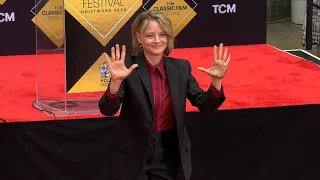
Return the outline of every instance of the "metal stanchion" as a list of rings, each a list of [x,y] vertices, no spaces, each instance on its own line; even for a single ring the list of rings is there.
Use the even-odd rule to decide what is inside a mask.
[[[313,6],[319,9],[320,9],[320,6],[319,5],[314,3]]]
[[[306,26],[306,50],[308,51],[312,51],[312,25],[313,13],[313,9],[314,3],[313,5],[313,0],[307,0],[307,9]]]

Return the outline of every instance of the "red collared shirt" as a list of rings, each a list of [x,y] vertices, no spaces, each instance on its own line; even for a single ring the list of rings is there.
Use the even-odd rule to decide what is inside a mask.
[[[146,60],[147,67],[149,72],[151,83],[153,95],[154,109],[154,121],[153,131],[160,131],[164,130],[171,129],[174,127],[174,116],[172,102],[169,89],[168,82],[166,75],[164,64],[163,58],[157,66],[153,66],[148,62],[150,61]]]
[[[174,126],[174,116],[172,102],[169,89],[168,82],[166,75],[163,58],[157,66],[152,66],[147,59],[146,61],[147,67],[149,72],[151,83],[153,95],[154,109],[154,121],[153,131],[161,131],[173,128]],[[220,92],[211,84],[210,88],[213,94],[218,98],[222,95],[222,88]],[[107,90],[107,97],[109,101],[113,101],[117,97],[119,93],[112,95],[108,89]]]

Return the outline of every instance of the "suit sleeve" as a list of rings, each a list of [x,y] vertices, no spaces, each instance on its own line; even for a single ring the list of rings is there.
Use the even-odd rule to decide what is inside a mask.
[[[222,89],[221,94],[219,94],[218,98],[214,93],[212,89],[211,88],[213,87],[209,87],[207,91],[205,91],[200,88],[198,83],[194,77],[191,73],[191,66],[189,62],[187,60],[188,68],[188,77],[187,94],[187,98],[193,106],[197,107],[198,108],[200,112],[209,113],[214,113],[222,104],[225,100],[226,98],[223,91],[223,86]]]
[[[104,93],[99,102],[99,106],[100,112],[104,115],[108,116],[112,116],[117,113],[120,108],[124,96],[125,86],[125,80],[124,80],[121,85],[118,92],[114,95],[111,95],[109,91],[109,86],[107,89]]]

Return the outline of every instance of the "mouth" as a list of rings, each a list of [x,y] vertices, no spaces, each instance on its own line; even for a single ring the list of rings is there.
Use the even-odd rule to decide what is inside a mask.
[[[154,48],[162,48],[164,46],[162,45],[155,45],[150,47]]]

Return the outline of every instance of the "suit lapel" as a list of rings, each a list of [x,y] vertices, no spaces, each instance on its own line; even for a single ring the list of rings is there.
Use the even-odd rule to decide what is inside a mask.
[[[177,116],[179,100],[178,97],[179,97],[178,90],[178,77],[179,73],[178,72],[172,61],[166,57],[165,58],[165,69],[168,81],[168,82],[170,93],[172,100],[173,107],[175,115]],[[137,72],[141,79],[148,93],[149,98],[152,106],[152,112],[154,108],[154,106],[151,82],[150,77],[147,66],[145,60],[143,56],[137,56],[134,63],[137,63],[139,68],[138,67]]]
[[[135,64],[136,63],[138,64],[138,68],[137,71],[146,89],[148,93],[149,98],[152,106],[152,112],[154,108],[153,105],[153,98],[151,82],[149,73],[145,60],[143,56],[138,56],[137,55]]]
[[[170,95],[171,95],[174,112],[177,119],[178,105],[179,104],[178,101],[179,100],[178,97],[179,97],[178,90],[178,76],[179,74],[171,59],[170,61],[166,56],[165,61],[165,68],[168,81],[168,83],[170,91]]]

